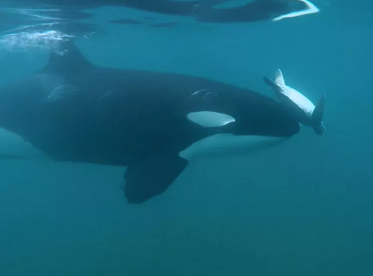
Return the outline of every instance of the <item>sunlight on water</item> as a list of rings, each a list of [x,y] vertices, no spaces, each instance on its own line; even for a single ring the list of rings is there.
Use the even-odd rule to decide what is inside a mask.
[[[4,35],[0,40],[0,47],[2,50],[13,51],[26,51],[30,48],[38,47],[36,48],[54,49],[58,48],[59,43],[62,41],[69,40],[75,36],[65,34],[59,31],[49,30],[50,31],[38,32],[21,32]]]

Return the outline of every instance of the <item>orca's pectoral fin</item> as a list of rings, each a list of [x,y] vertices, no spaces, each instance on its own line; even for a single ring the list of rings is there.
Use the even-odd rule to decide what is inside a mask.
[[[160,156],[143,159],[137,161],[129,164],[124,176],[125,181],[126,179],[125,188],[125,195],[129,203],[137,204],[142,203],[155,196],[161,194],[172,184],[187,165],[188,161],[176,155],[170,156]]]

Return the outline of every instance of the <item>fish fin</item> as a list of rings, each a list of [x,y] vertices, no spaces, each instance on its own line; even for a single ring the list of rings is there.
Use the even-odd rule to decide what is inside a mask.
[[[235,118],[229,115],[221,113],[209,111],[201,111],[197,112],[193,112],[188,114],[187,117],[189,120],[203,127],[208,127],[206,128],[215,127],[221,127],[233,122],[235,122]]]
[[[265,77],[263,78],[265,83],[269,86],[275,91],[278,91],[279,89],[278,85],[267,77]]]
[[[172,156],[164,156],[152,157],[139,160],[133,163],[130,163],[124,175],[126,182],[124,190],[125,190],[125,195],[129,203],[135,204],[139,204],[144,202],[157,195],[161,194],[166,191],[169,186],[173,183],[182,171],[186,168],[188,161],[176,155]]]
[[[284,78],[282,73],[280,69],[277,69],[275,76],[275,81],[274,81],[276,85],[280,87],[284,87],[286,86]]]
[[[325,95],[323,94],[319,100],[319,101],[314,109],[313,113],[312,114],[312,123],[314,126],[314,131],[321,136],[326,129],[322,121],[323,119],[324,108],[325,102]]]
[[[269,77],[264,77],[264,82],[274,90],[279,92],[284,89],[286,85],[285,84],[284,78],[282,73],[280,69],[279,68],[276,72],[275,76],[275,80],[273,81],[268,78]]]
[[[321,135],[323,135],[326,130],[326,128],[323,122],[322,121],[320,125],[313,128],[316,134]]]

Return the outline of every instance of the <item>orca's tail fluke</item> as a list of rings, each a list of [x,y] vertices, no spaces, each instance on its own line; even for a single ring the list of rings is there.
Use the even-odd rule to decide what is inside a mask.
[[[323,120],[324,107],[325,101],[325,95],[323,94],[320,99],[315,108],[312,114],[312,118],[311,118],[314,131],[319,135],[322,135],[325,131],[326,129],[322,120]]]

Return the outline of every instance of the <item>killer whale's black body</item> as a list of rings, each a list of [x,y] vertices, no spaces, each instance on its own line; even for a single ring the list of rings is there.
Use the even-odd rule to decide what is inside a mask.
[[[239,6],[222,8],[221,5],[228,4],[235,1],[227,0],[203,0],[185,1],[163,0],[31,0],[13,0],[13,2],[21,4],[25,7],[30,6],[47,5],[47,7],[58,7],[66,18],[70,18],[69,13],[73,13],[73,17],[77,17],[82,10],[98,8],[105,6],[120,6],[160,14],[193,18],[200,22],[221,23],[246,22],[252,22],[270,19],[295,10],[304,8],[304,3],[291,3],[281,0],[258,0],[250,1]],[[43,15],[57,16],[56,12],[43,11]],[[86,16],[86,13],[82,13],[82,17]],[[118,17],[112,20],[118,20]]]
[[[187,165],[188,161],[180,157],[178,153],[200,139],[219,133],[232,133],[236,135],[256,135],[276,137],[289,137],[299,132],[299,123],[277,102],[253,91],[198,77],[158,72],[105,68],[97,67],[85,59],[73,42],[67,42],[65,46],[67,51],[64,55],[50,53],[49,61],[45,68],[33,75],[0,89],[0,127],[19,135],[34,146],[58,161],[82,162],[121,166],[127,166],[125,192],[128,201],[132,203],[141,203],[152,197],[165,191]],[[212,111],[228,114],[236,119],[234,123],[218,127],[206,128],[187,119],[187,114],[199,111]]]

